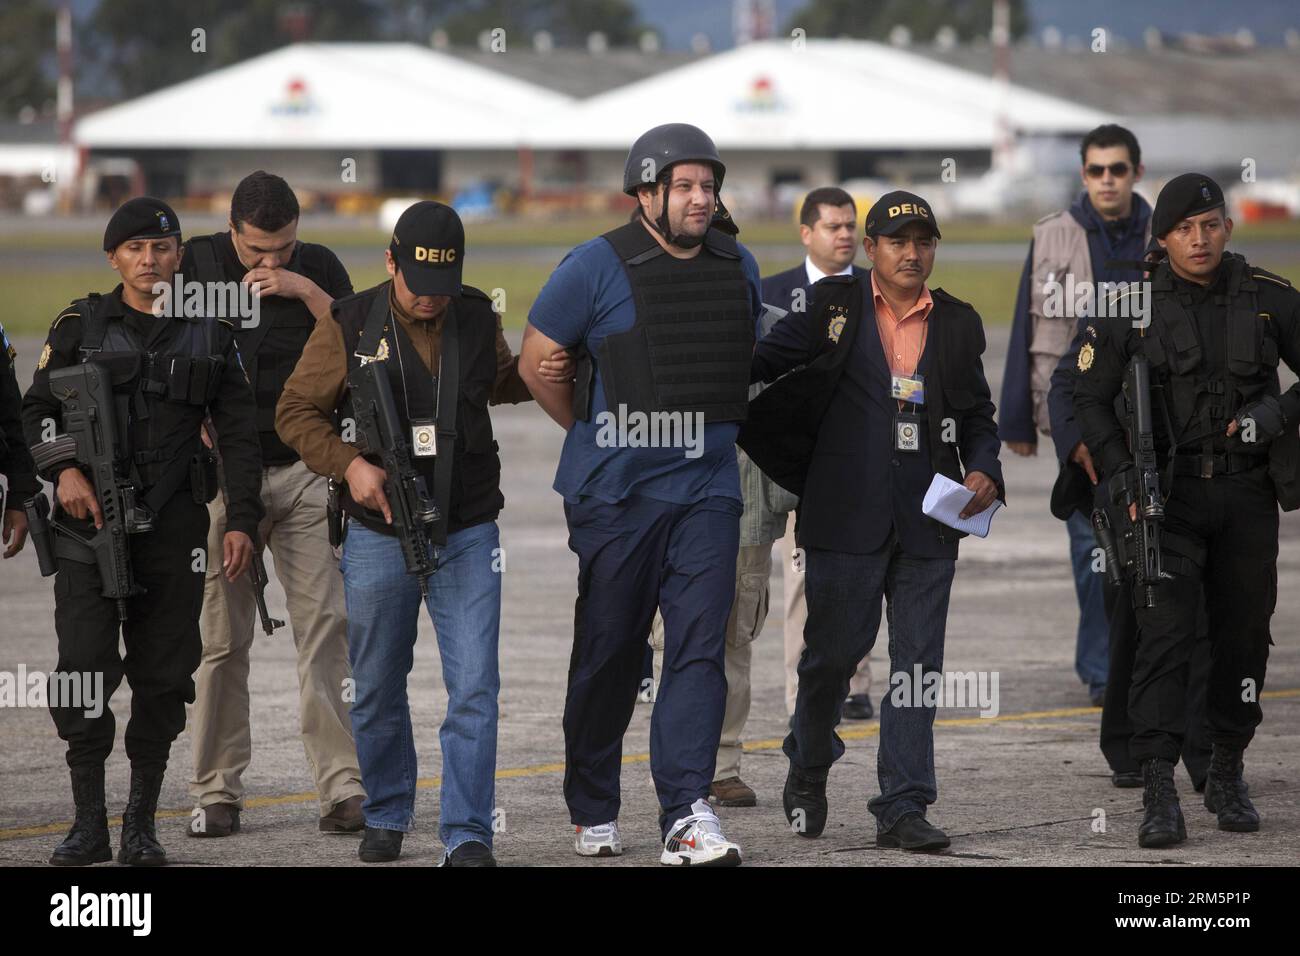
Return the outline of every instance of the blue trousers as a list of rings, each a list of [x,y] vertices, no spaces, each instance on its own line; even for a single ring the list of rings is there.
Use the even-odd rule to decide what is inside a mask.
[[[912,557],[904,553],[893,536],[876,553],[854,554],[810,548],[806,549],[806,591],[808,607],[804,650],[798,666],[798,692],[792,728],[782,747],[793,767],[811,776],[824,775],[844,751],[843,740],[835,733],[852,674],[874,645],[880,622],[882,597],[887,603],[890,674],[911,676],[919,664],[923,674],[942,672],[945,626],[956,559]],[[909,811],[923,813],[937,798],[933,744],[934,706],[896,706],[891,692],[883,694],[880,706],[881,725],[877,769],[881,793],[867,804],[880,830],[888,830]]]
[[[1076,641],[1076,674],[1088,686],[1090,695],[1101,694],[1106,688],[1109,663],[1109,620],[1106,612],[1104,573],[1092,571],[1093,551],[1097,546],[1089,519],[1076,510],[1066,522],[1070,543],[1070,550],[1079,610],[1079,619]]]
[[[575,632],[563,722],[566,750],[565,797],[574,825],[598,825],[618,819],[622,741],[633,712],[642,677],[645,642],[657,606],[662,612],[665,630],[663,671],[651,719],[650,744],[651,769],[661,808],[660,822],[663,833],[678,819],[689,814],[691,803],[707,795],[714,773],[727,690],[724,668],[725,632],[733,598],[741,502],[716,496],[686,506],[636,496],[612,504],[589,497],[565,505],[570,547],[579,558],[578,594],[575,609]]]

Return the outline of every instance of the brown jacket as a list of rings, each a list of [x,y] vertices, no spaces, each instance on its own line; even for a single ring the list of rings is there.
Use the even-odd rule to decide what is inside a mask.
[[[277,404],[276,429],[282,441],[295,450],[311,471],[342,481],[348,466],[360,452],[341,439],[332,421],[335,411],[340,407],[346,387],[348,364],[340,326],[331,315],[318,321]],[[500,317],[497,313],[496,345],[497,374],[490,401],[493,405],[528,401],[533,398],[518,373],[518,357],[513,355],[504,337]],[[415,346],[427,371],[431,374],[439,366],[443,311],[428,319],[410,316],[393,301],[393,312]]]

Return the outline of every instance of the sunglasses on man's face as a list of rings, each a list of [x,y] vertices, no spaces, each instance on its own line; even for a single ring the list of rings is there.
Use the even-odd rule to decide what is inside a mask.
[[[1104,173],[1108,170],[1114,178],[1124,178],[1129,172],[1131,167],[1129,163],[1121,161],[1107,165],[1095,164],[1088,164],[1085,168],[1085,172],[1088,178],[1097,179],[1102,177]]]

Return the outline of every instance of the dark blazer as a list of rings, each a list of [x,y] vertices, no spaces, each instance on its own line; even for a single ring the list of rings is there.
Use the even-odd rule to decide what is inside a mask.
[[[917,453],[898,453],[893,450],[893,421],[897,406],[889,394],[890,375],[877,330],[869,274],[859,277],[830,277],[815,285],[812,306],[804,312],[790,312],[756,347],[752,370],[753,381],[778,381],[751,402],[749,421],[742,427],[738,443],[773,480],[802,497],[799,519],[800,545],[851,553],[867,553],[880,549],[894,530],[907,554],[920,557],[955,557],[960,533],[922,515],[920,505],[936,471],[960,483],[966,471],[981,470],[995,482],[1005,500],[993,404],[979,357],[986,348],[982,325],[974,308],[935,288],[926,347],[919,362],[928,400],[922,408],[922,448]]]

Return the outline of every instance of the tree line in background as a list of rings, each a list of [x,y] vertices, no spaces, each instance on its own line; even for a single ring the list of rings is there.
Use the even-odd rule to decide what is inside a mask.
[[[483,31],[503,27],[508,38],[549,31],[557,47],[581,46],[591,32],[602,32],[611,47],[630,46],[647,28],[632,0],[320,0],[248,0],[234,5],[227,0],[188,0],[183,4],[159,3],[155,0],[102,0],[90,16],[76,25],[78,88],[117,99],[141,95],[298,41],[427,40],[434,29],[443,29],[453,45],[474,45]],[[941,25],[953,28],[961,41],[988,34],[994,0],[808,0],[785,25],[785,33],[799,26],[810,36],[884,39],[895,26],[906,26],[917,42],[929,41]],[[55,0],[5,0],[0,6],[0,117],[15,117],[25,110],[48,116],[52,112],[57,70],[55,47]],[[1012,0],[1012,36],[1021,36],[1028,25],[1023,0]],[[193,30],[202,27],[204,53],[194,53]]]

